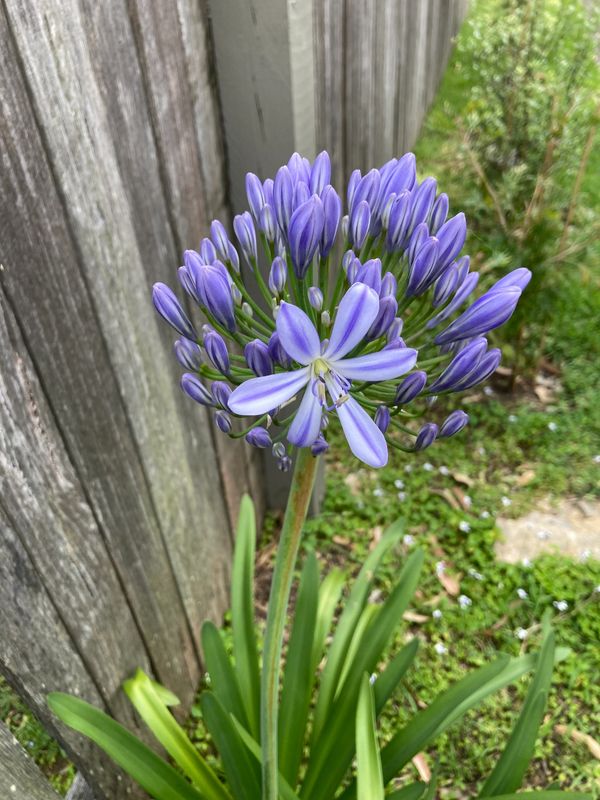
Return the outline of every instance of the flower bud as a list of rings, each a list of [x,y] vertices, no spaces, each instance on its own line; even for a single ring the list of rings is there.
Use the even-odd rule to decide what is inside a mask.
[[[431,446],[437,437],[438,433],[438,426],[434,423],[425,423],[418,432],[414,447],[414,451],[421,451]]]
[[[243,305],[243,297],[241,292],[235,284],[232,284],[230,288],[233,301],[235,306],[239,308]]]
[[[202,263],[206,265],[212,265],[217,259],[217,252],[215,247],[211,240],[207,238],[201,240],[199,253]]]
[[[496,370],[501,360],[502,355],[500,349],[495,348],[490,350],[483,356],[475,369],[462,381],[456,385],[455,390],[462,391],[469,389],[487,380]]]
[[[410,220],[410,213],[411,193],[406,191],[399,194],[393,202],[389,214],[388,228],[386,238],[386,248],[390,253],[403,247],[407,236],[408,225]]]
[[[327,257],[334,243],[340,223],[342,208],[339,196],[333,187],[328,185],[323,191],[322,195],[322,199],[324,214],[324,226],[320,244],[320,255],[323,259]]]
[[[264,342],[259,339],[255,339],[246,344],[244,348],[244,355],[246,362],[251,370],[259,377],[272,374],[273,372],[273,362],[269,352],[268,346]]]
[[[201,302],[212,316],[222,325],[232,332],[236,330],[235,313],[233,298],[230,286],[230,278],[224,266],[217,261],[214,265],[201,264],[198,259],[189,256],[190,251],[186,251],[184,257],[188,269],[196,285],[196,290]]]
[[[261,210],[266,203],[266,199],[264,193],[262,184],[259,178],[254,174],[249,172],[246,176],[245,183],[248,201],[252,215],[257,223],[258,223]]]
[[[385,434],[390,424],[390,418],[391,420],[390,412],[388,406],[380,405],[377,409],[375,415],[374,421],[378,428]]]
[[[511,286],[495,291],[488,292],[478,299],[447,328],[435,337],[435,343],[440,344],[474,337],[488,332],[505,323],[511,316],[521,295],[521,290],[516,286]]]
[[[366,202],[370,212],[371,208],[375,206],[379,191],[381,179],[379,171],[374,168],[369,171],[366,175],[359,180],[353,193],[351,202],[348,202],[349,215],[352,219],[354,211],[361,202]]]
[[[226,344],[221,335],[214,330],[209,328],[204,334],[203,345],[209,359],[216,369],[224,374],[228,374],[230,369],[229,355]]]
[[[217,426],[222,432],[227,434],[231,432],[232,425],[230,416],[225,411],[221,410],[217,410],[214,415],[214,421]]]
[[[291,459],[286,455],[278,460],[278,469],[282,472],[287,472],[291,469],[292,463]]]
[[[181,378],[180,383],[181,387],[185,393],[199,404],[209,407],[214,407],[214,402],[211,395],[201,382],[197,375],[186,373]]]
[[[308,290],[308,296],[310,305],[317,311],[321,311],[323,304],[323,294],[319,287],[311,286]]]
[[[462,212],[451,218],[440,227],[436,235],[440,243],[438,262],[439,274],[457,257],[465,243],[466,235],[466,221],[465,216]]]
[[[441,193],[437,198],[432,208],[428,221],[430,230],[434,236],[446,221],[449,208],[449,202],[448,197],[445,193]]]
[[[273,362],[281,366],[285,369],[288,369],[291,365],[291,359],[283,348],[280,341],[278,333],[274,332],[269,339],[268,348],[269,354]]]
[[[427,330],[430,330],[449,317],[463,304],[474,289],[477,284],[480,275],[476,272],[468,274],[461,285],[459,276],[458,287],[455,295],[451,302],[434,317],[427,322],[426,326]]]
[[[228,252],[226,260],[231,266],[234,271],[238,274],[240,273],[240,265],[239,256],[236,249],[233,244],[229,241],[228,248]]]
[[[394,168],[390,172],[389,179],[385,188],[387,192],[392,192],[398,194],[404,191],[410,191],[414,188],[416,181],[416,160],[413,153],[405,153],[397,162]]]
[[[429,230],[426,223],[420,223],[414,230],[410,236],[407,253],[409,263],[412,263],[420,250],[429,239]]]
[[[289,160],[287,165],[294,183],[295,184],[299,181],[303,181],[308,185],[310,181],[310,175],[311,169],[309,161],[301,156],[296,151]]]
[[[232,391],[228,384],[223,381],[214,381],[211,385],[211,392],[215,402],[225,410],[229,410],[228,401]]]
[[[258,426],[248,432],[245,437],[246,441],[252,446],[263,449],[271,447],[272,441],[270,434],[264,427]]]
[[[183,289],[196,303],[200,304],[201,300],[198,295],[194,281],[187,267],[182,265],[178,270],[178,278]]]
[[[295,210],[309,200],[310,196],[311,198],[310,190],[307,183],[301,180],[296,183],[294,188],[293,199],[293,210]]]
[[[256,234],[252,217],[247,211],[243,213],[235,216],[233,224],[234,230],[240,244],[241,250],[251,267],[253,262],[257,260],[257,245]]]
[[[427,374],[423,371],[417,371],[408,376],[398,385],[394,402],[397,405],[406,405],[417,397],[421,392],[425,386],[427,379]]]
[[[436,281],[435,284],[432,302],[432,307],[437,308],[445,303],[457,288],[459,274],[457,265],[454,263],[445,271],[444,271]]]
[[[383,277],[379,293],[381,297],[388,295],[395,297],[397,293],[397,281],[394,275],[390,272],[386,272]]]
[[[273,242],[275,238],[276,226],[272,207],[269,205],[264,205],[259,214],[259,228],[269,242]]]
[[[403,329],[403,320],[397,316],[388,330],[387,334],[388,340],[392,340],[400,337]]]
[[[331,176],[331,164],[329,156],[326,151],[322,151],[316,158],[311,169],[309,187],[312,194],[320,195],[325,187],[330,184]]]
[[[530,270],[522,267],[514,270],[496,282],[488,291],[488,293],[496,292],[511,287],[516,287],[523,291],[527,286],[531,280],[532,274]]]
[[[193,342],[185,338],[183,338],[176,341],[174,345],[174,353],[179,363],[187,370],[194,371],[198,369],[202,363],[202,353],[200,348],[197,343]]]
[[[287,265],[283,258],[277,256],[272,263],[268,279],[268,285],[271,292],[277,296],[281,296],[284,292],[287,279]]]
[[[431,284],[439,250],[439,241],[434,237],[429,237],[423,244],[418,251],[410,264],[408,282],[405,294],[408,297],[418,296],[428,289]]]
[[[461,410],[456,410],[449,415],[443,423],[439,432],[439,437],[451,437],[460,431],[468,424],[469,418],[465,412]]]
[[[158,312],[178,333],[186,338],[193,340],[198,339],[197,334],[193,326],[175,295],[169,287],[162,283],[155,283],[153,287],[152,296],[153,302],[155,307]]]
[[[317,438],[311,447],[311,451],[312,455],[316,457],[328,451],[329,449],[329,445],[321,433]]]
[[[358,250],[362,247],[368,234],[371,221],[371,213],[370,208],[367,202],[363,200],[359,203],[351,214],[350,218],[349,231],[350,236],[349,239],[354,248]]]
[[[223,261],[228,261],[230,257],[229,249],[231,244],[224,225],[218,220],[213,220],[210,227],[211,238],[219,258]]]
[[[330,326],[331,324],[331,320],[330,313],[326,310],[324,310],[321,314],[321,322],[322,326],[326,328]]]
[[[247,317],[252,318],[253,318],[254,314],[253,310],[249,303],[243,300],[242,305],[242,311]]]
[[[273,444],[272,451],[273,456],[279,459],[283,458],[286,454],[286,450],[285,446],[282,442],[278,442]]]
[[[437,189],[437,183],[434,178],[428,177],[411,192],[410,214],[408,226],[407,235],[410,236],[417,226],[425,222],[429,215],[433,206],[435,200]]]
[[[478,338],[469,343],[455,356],[451,362],[441,374],[431,385],[429,388],[431,392],[440,392],[453,390],[475,370],[487,349],[487,340],[484,338]]]
[[[295,210],[290,220],[288,232],[288,239],[293,267],[298,278],[303,279],[306,274],[318,247],[324,227],[324,216],[323,205],[319,197],[314,195]]]
[[[386,334],[387,331],[394,322],[398,308],[398,304],[396,298],[391,295],[386,295],[380,299],[378,313],[366,335],[367,340],[375,340]]]
[[[277,172],[274,183],[273,200],[277,220],[282,231],[286,234],[288,227],[289,221],[291,217],[293,208],[293,200],[294,188],[292,178],[289,170],[287,166],[283,166]]]
[[[367,261],[361,266],[358,268],[355,280],[357,282],[363,283],[372,288],[375,292],[379,294],[382,283],[381,271],[382,267],[380,258],[375,258]]]

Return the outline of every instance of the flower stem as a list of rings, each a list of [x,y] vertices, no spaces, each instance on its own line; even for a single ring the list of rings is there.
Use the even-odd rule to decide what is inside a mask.
[[[313,457],[309,448],[299,448],[277,552],[270,594],[264,644],[261,695],[261,724],[263,800],[279,800],[278,776],[278,724],[279,680],[283,634],[294,568],[298,552],[302,529],[312,494],[318,459]]]

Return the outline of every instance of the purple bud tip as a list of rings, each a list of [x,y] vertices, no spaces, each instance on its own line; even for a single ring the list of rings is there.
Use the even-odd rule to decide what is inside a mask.
[[[414,447],[414,451],[421,451],[431,446],[437,437],[438,433],[438,426],[434,423],[425,423],[421,428],[417,436]]]
[[[222,432],[227,434],[230,433],[232,426],[230,417],[225,411],[219,410],[214,413],[214,420],[216,425]]]
[[[374,419],[375,423],[382,433],[386,433],[387,430],[390,424],[391,417],[390,412],[388,407],[382,405],[377,408]]]
[[[440,437],[449,437],[454,435],[463,429],[468,424],[469,418],[465,412],[461,410],[456,410],[449,415],[444,422],[441,427],[439,434]]]
[[[245,437],[246,441],[251,445],[260,449],[264,449],[272,446],[272,440],[270,435],[264,427],[257,426],[248,432]]]
[[[153,302],[158,313],[181,335],[189,339],[193,340],[197,339],[197,334],[192,324],[180,304],[177,298],[169,287],[162,283],[155,283],[153,287],[152,296]]]
[[[185,373],[181,379],[180,385],[184,392],[195,401],[202,405],[211,407],[215,405],[213,398],[208,390],[204,386],[196,375],[188,373]]]

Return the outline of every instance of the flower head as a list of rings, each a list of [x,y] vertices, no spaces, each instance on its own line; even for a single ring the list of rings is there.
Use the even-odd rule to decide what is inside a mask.
[[[271,181],[249,173],[246,182],[249,210],[234,217],[235,244],[222,222],[214,220],[198,251],[186,250],[178,279],[193,304],[199,305],[209,322],[198,330],[173,292],[162,283],[153,287],[155,308],[180,336],[174,353],[186,372],[181,387],[195,402],[216,408],[215,423],[225,434],[244,437],[254,447],[270,448],[284,471],[289,469],[292,447],[310,447],[314,456],[327,451],[326,427],[333,418],[339,421],[351,451],[366,464],[378,468],[387,463],[389,445],[405,451],[423,450],[442,438],[457,434],[469,420],[463,411],[454,411],[441,426],[426,421],[416,427],[412,418],[426,413],[438,395],[469,389],[487,379],[500,364],[500,350],[488,347],[486,334],[509,319],[531,275],[525,267],[512,271],[467,306],[479,276],[470,272],[469,257],[460,255],[467,234],[464,214],[449,216],[450,202],[432,177],[417,182],[415,158],[411,153],[364,174],[355,169],[348,183],[346,217],[339,194],[331,184],[331,162],[325,151],[311,163],[296,152]],[[243,259],[250,268],[249,279],[256,283],[262,299],[246,285],[239,269]],[[239,433],[234,418],[254,418],[249,427]],[[341,259],[335,242],[344,238]]]

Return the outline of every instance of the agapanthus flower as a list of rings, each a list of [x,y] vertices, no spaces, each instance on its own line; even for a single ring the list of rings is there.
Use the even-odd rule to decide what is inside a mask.
[[[186,371],[180,385],[193,400],[212,409],[217,428],[258,448],[270,448],[284,471],[290,468],[293,447],[307,447],[316,456],[328,450],[328,424],[338,420],[352,453],[375,468],[387,463],[389,446],[406,451],[422,451],[439,439],[457,434],[469,421],[464,411],[456,410],[439,425],[424,419],[438,396],[467,390],[489,378],[500,362],[501,350],[489,346],[486,334],[509,319],[531,275],[526,268],[515,269],[467,305],[480,278],[461,251],[467,234],[464,214],[451,214],[450,202],[432,177],[417,181],[415,157],[409,153],[363,175],[355,169],[345,190],[346,208],[332,184],[330,157],[323,151],[312,164],[296,152],[271,181],[249,173],[246,182],[249,210],[234,217],[235,244],[222,223],[215,219],[197,251],[187,250],[178,277],[191,305],[200,306],[205,318],[195,324],[171,289],[158,283],[152,296],[157,310],[179,335],[174,354]]]

